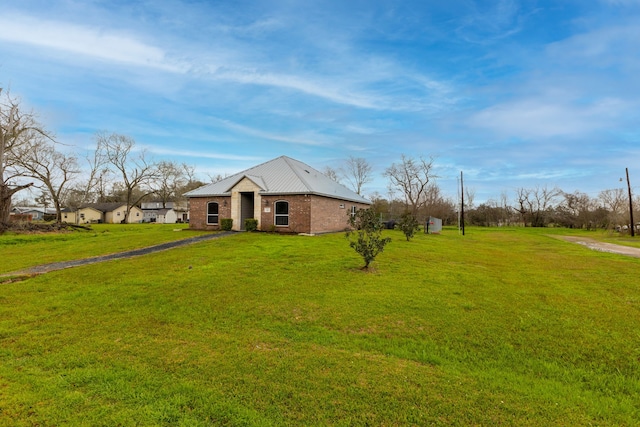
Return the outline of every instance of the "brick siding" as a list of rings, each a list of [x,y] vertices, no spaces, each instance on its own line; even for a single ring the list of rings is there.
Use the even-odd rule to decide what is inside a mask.
[[[226,218],[231,218],[230,197],[212,197],[208,198],[202,197],[200,198],[190,198],[190,215],[189,219],[190,223],[189,227],[193,229],[202,230],[220,230],[221,219]],[[206,223],[207,219],[207,204],[210,202],[218,202],[218,212],[219,220],[217,225],[211,225]],[[224,207],[225,201],[227,205]]]
[[[260,203],[260,216],[258,224],[258,228],[263,231],[274,231],[284,233],[308,233],[313,234],[344,231],[348,224],[348,217],[352,206],[367,209],[369,205],[314,195],[288,195],[284,196],[268,196],[256,197],[256,204]],[[190,228],[201,230],[220,230],[220,224],[216,225],[206,224],[207,208],[207,202],[219,202],[219,223],[222,218],[231,218],[231,197],[202,197],[190,199]],[[289,203],[289,226],[276,226],[274,221],[275,205],[277,201],[285,201]],[[238,224],[234,224],[234,229],[237,229]],[[228,206],[223,206],[226,200]]]

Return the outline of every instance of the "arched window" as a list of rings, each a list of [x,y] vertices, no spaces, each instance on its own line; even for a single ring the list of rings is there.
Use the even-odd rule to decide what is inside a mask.
[[[218,208],[218,203],[216,202],[209,202],[207,205],[207,224],[213,224],[217,225],[219,221]]]
[[[285,201],[276,201],[275,204],[275,226],[289,226],[289,203]]]

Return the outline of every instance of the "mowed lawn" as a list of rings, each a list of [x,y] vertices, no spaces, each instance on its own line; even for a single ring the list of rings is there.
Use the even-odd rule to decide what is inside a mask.
[[[0,236],[0,274],[6,273],[37,265],[103,255],[131,250],[182,239],[198,236],[207,233],[188,229],[188,224],[161,224],[148,223],[144,224],[93,224],[90,230],[77,230],[79,231],[54,234],[18,234],[8,233]]]
[[[466,236],[447,229],[440,235],[419,235],[408,243],[399,231],[386,232],[393,239],[368,272],[360,271],[362,261],[341,234],[310,237],[244,233],[140,257],[59,271],[0,286],[0,425],[127,425],[344,425],[640,425],[640,259],[598,252],[547,236],[556,230],[468,228]],[[12,265],[36,264],[47,250],[46,237],[30,244],[3,244],[10,236],[0,236],[0,257],[14,259],[21,250],[30,258]],[[64,246],[52,235],[50,244],[60,252],[93,238],[68,237]],[[103,250],[117,240],[118,229],[114,228]],[[590,238],[600,234],[583,232]]]

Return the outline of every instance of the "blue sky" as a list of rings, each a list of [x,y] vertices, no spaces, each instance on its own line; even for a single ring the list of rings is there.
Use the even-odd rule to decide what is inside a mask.
[[[363,157],[373,166],[375,179],[364,191],[387,194],[383,171],[403,155],[434,157],[440,186],[447,195],[456,197],[457,178],[463,170],[466,186],[474,190],[477,202],[513,193],[520,187],[557,186],[566,192],[583,191],[595,198],[600,190],[619,187],[627,166],[636,192],[640,185],[640,0],[472,1],[397,1],[265,0],[261,1],[133,0],[23,0],[2,5],[0,32],[0,85],[11,89],[61,141],[79,152],[91,148],[97,130],[130,135],[156,159],[169,159],[194,165],[201,176],[233,173],[285,154],[321,170],[326,166],[337,168],[348,156]]]

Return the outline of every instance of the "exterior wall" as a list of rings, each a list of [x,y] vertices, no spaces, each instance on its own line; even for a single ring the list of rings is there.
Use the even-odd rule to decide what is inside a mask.
[[[125,217],[126,213],[126,205],[123,205],[110,212],[105,212],[105,223],[121,223]],[[141,209],[134,206],[130,210],[129,217],[127,223],[139,223],[143,221],[144,215]]]
[[[144,214],[140,208],[136,207],[132,207],[130,211],[130,215],[129,218],[128,223],[142,223]]]
[[[63,212],[65,211],[61,212],[61,221],[65,223],[72,224],[76,224],[77,216],[77,212]]]
[[[200,230],[220,230],[220,220],[224,218],[231,218],[231,210],[230,203],[231,197],[206,197],[190,198],[189,228]],[[207,202],[217,202],[219,205],[219,224],[215,225],[209,225],[206,223],[207,211]],[[234,230],[236,225],[234,220]]]
[[[158,214],[157,217],[157,222],[160,223],[176,223],[177,219],[177,215],[175,211],[173,209],[169,209],[165,214]]]
[[[103,216],[102,212],[92,208],[83,208],[78,211],[78,223],[85,224],[95,222],[99,222],[103,221]]]
[[[306,195],[286,195],[284,196],[263,196],[262,199],[268,201],[261,204],[260,227],[261,231],[275,231],[285,233],[311,233],[311,200],[312,196]],[[275,203],[279,201],[285,201],[289,203],[289,226],[275,226]]]
[[[158,217],[158,210],[156,209],[144,209],[143,212],[143,222],[156,222]]]
[[[261,231],[274,231],[284,233],[306,233],[313,234],[344,231],[348,225],[348,217],[352,206],[365,209],[370,207],[369,205],[314,195],[259,196],[256,189],[255,198],[255,210],[259,211],[255,217],[259,221],[258,226]],[[219,202],[219,218],[234,218],[233,229],[240,230],[239,218],[240,214],[240,192],[251,191],[245,187],[237,192],[237,197],[206,197],[190,199],[190,228],[201,230],[220,230],[220,225],[206,225],[206,211],[208,202]],[[289,226],[276,226],[274,214],[276,201],[285,201],[289,203]],[[233,205],[235,199],[235,206],[224,206],[224,200]],[[237,212],[237,217],[232,217],[232,210]]]
[[[313,196],[311,203],[311,216],[312,220],[309,233],[315,234],[320,233],[344,231],[348,226],[348,219],[352,206],[356,206],[357,209],[368,209],[370,205],[319,196]]]

